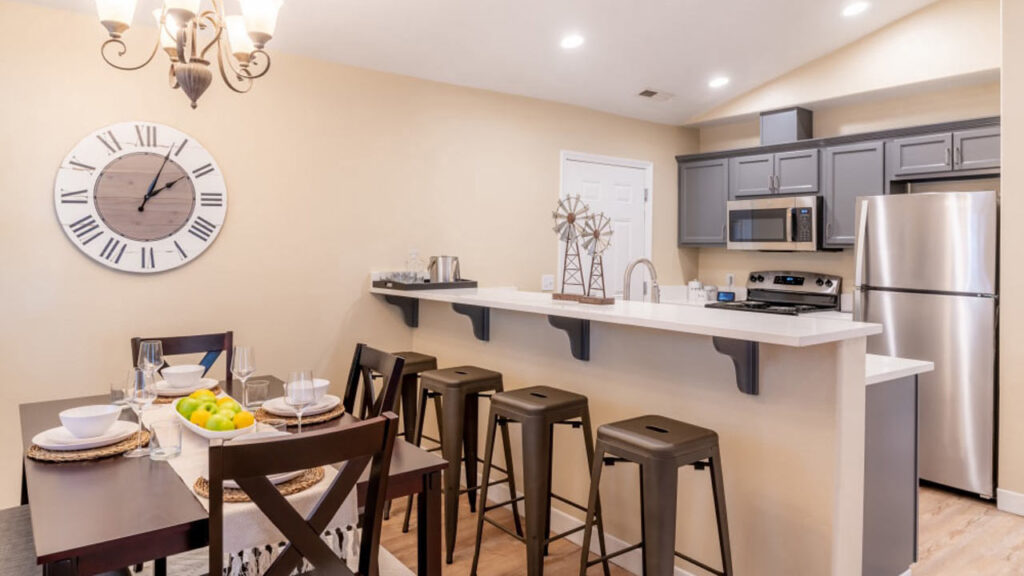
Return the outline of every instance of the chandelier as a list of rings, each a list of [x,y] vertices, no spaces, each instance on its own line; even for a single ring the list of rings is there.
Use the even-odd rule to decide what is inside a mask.
[[[215,55],[220,76],[226,85],[235,92],[244,93],[250,90],[255,80],[266,75],[270,67],[270,56],[263,49],[273,36],[279,10],[284,0],[239,0],[243,14],[225,16],[222,0],[212,0],[212,9],[200,10],[201,0],[165,0],[163,7],[152,11],[159,28],[158,38],[147,58],[139,64],[126,64],[127,47],[121,36],[131,25],[138,0],[96,0],[99,19],[111,36],[101,45],[101,55],[107,63],[117,69],[131,71],[140,69],[152,62],[161,49],[170,58],[169,83],[172,89],[180,88],[190,100],[192,109],[197,108],[197,101],[212,82],[211,58]]]

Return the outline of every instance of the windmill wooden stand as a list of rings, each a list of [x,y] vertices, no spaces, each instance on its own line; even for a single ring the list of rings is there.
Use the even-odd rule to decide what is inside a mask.
[[[587,295],[578,301],[585,303],[603,305],[615,304],[614,298],[607,297],[605,291],[603,260],[603,253],[609,246],[612,233],[609,217],[602,213],[588,215],[582,227],[583,247],[591,257],[591,264],[587,291]]]
[[[552,215],[555,222],[554,231],[564,243],[563,273],[561,291],[552,294],[553,299],[575,301],[594,304],[613,304],[615,299],[605,297],[603,269],[601,254],[608,246],[608,238],[611,234],[610,221],[601,213],[596,221],[594,215],[589,214],[589,207],[576,195],[561,199]],[[580,254],[580,238],[582,234],[584,247],[592,257],[589,281],[585,284],[583,279],[582,260]],[[596,296],[599,289],[600,297]]]

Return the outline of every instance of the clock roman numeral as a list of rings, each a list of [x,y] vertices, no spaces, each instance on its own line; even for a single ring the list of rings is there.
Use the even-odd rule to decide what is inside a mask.
[[[144,147],[155,147],[158,145],[157,140],[157,127],[150,125],[135,125],[135,127],[137,138],[137,146]]]
[[[112,261],[116,264],[120,262],[127,246],[127,243],[121,243],[121,241],[113,237],[108,239],[101,252],[100,256],[108,261]]]
[[[215,171],[210,162],[193,170],[193,178],[199,178]]]
[[[142,269],[155,269],[154,248],[150,247],[143,247],[141,251],[141,265]]]
[[[200,216],[198,216],[189,229],[190,233],[204,242],[207,242],[216,229],[217,226]]]
[[[99,230],[99,225],[93,216],[89,215],[76,221],[69,225],[70,229],[81,242],[85,245],[91,242],[103,234],[103,230]]]
[[[97,139],[109,150],[112,155],[118,152],[122,149],[120,144],[116,138],[113,132],[108,130],[105,135],[103,134],[97,135]]]
[[[87,171],[91,173],[96,169],[95,167],[78,161],[74,159],[69,161],[70,165],[76,168]]]
[[[183,260],[187,259],[188,255],[177,241],[173,241],[174,244],[178,252]]]
[[[187,138],[181,142],[174,154],[176,157],[179,156],[189,140]]]
[[[223,193],[200,193],[200,205],[204,207],[219,207],[223,206]]]
[[[87,196],[88,189],[86,189],[61,193],[61,204],[84,204],[88,203]]]

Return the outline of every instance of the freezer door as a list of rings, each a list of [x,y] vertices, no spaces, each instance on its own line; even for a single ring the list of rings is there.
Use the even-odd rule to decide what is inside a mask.
[[[857,204],[857,224],[855,285],[868,287],[978,294],[996,294],[997,198],[995,191],[924,193],[859,198]]]
[[[868,338],[868,353],[931,361],[935,363],[935,371],[919,376],[920,433],[920,478],[989,497],[993,495],[996,332],[996,300],[992,298],[893,292],[870,290],[862,292],[863,315],[866,321],[884,324],[884,333]]]

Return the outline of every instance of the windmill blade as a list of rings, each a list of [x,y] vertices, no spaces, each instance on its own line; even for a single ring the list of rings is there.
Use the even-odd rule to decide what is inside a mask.
[[[568,221],[563,220],[559,222],[558,222],[554,228],[553,228],[555,232],[560,233],[562,232],[564,228],[568,225]]]

